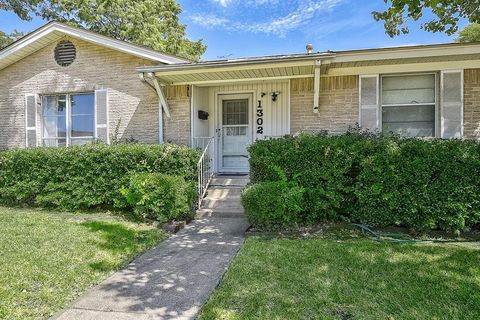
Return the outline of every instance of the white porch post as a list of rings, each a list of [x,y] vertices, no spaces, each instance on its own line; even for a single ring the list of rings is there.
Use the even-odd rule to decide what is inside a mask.
[[[156,91],[159,98],[159,143],[163,143],[164,141],[163,125],[163,121],[164,117],[163,113],[164,111],[168,119],[169,118],[171,117],[170,110],[163,92],[158,81],[157,77],[154,74],[152,77],[152,81],[154,85]]]

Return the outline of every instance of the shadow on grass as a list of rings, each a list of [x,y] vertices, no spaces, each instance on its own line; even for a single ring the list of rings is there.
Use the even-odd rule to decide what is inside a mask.
[[[99,240],[95,244],[100,250],[105,251],[110,255],[116,256],[120,255],[127,256],[130,260],[139,252],[154,246],[161,239],[158,235],[158,230],[153,229],[147,230],[136,230],[115,222],[103,221],[82,222],[82,226],[88,228],[91,232],[95,233],[99,236]],[[93,270],[102,271],[111,271],[117,269],[119,266],[119,262],[104,260],[89,264]]]
[[[337,259],[328,259],[326,264],[329,269],[337,268],[343,271],[336,275],[336,280],[342,282],[341,278],[347,276],[350,266],[355,265],[355,270],[363,270],[354,274],[351,279],[345,281],[344,289],[355,287],[358,292],[369,296],[372,301],[378,301],[370,306],[380,314],[384,312],[392,316],[411,317],[418,315],[434,318],[443,315],[447,318],[465,317],[465,319],[473,319],[473,315],[480,314],[480,274],[478,266],[480,262],[480,250],[474,250],[470,248],[463,248],[453,245],[394,245],[386,243],[366,243],[357,245],[353,244],[346,249],[341,243],[333,250]],[[385,301],[381,302],[376,300],[383,296],[388,296],[397,302],[393,305]]]
[[[250,239],[225,278],[224,283],[205,309],[203,319],[217,319],[231,312],[231,319],[272,318],[279,317],[293,319],[313,318],[348,319],[479,319],[480,309],[480,243],[442,244],[396,244],[375,242],[363,239],[274,239],[262,237],[256,237]]]

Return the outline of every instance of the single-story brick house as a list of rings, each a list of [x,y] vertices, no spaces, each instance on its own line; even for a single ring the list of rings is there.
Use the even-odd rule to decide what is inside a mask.
[[[307,131],[343,132],[356,123],[371,130],[390,131],[407,136],[453,138],[480,138],[480,44],[447,44],[315,53],[310,49],[304,54],[199,62],[193,62],[52,21],[0,51],[0,148],[77,145],[96,139],[109,143],[113,139],[133,139],[146,143],[161,143],[165,141],[198,146],[211,139],[215,146],[212,156],[216,159],[215,172],[244,172],[248,170],[246,146],[255,140]]]

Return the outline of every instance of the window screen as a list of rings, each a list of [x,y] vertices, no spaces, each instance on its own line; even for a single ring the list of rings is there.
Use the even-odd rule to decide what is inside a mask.
[[[435,74],[429,74],[427,75],[389,76],[382,77],[382,124],[384,132],[392,132],[407,137],[431,137],[435,136],[435,116],[436,94],[436,78]]]

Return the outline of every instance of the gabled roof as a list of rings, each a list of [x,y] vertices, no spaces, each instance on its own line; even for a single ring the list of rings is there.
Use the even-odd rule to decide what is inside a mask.
[[[188,60],[129,43],[101,35],[93,32],[78,28],[54,21],[52,21],[32,32],[6,47],[0,51],[0,70],[24,58],[51,43],[57,41],[66,35],[118,51],[135,56],[165,64],[187,63]]]

